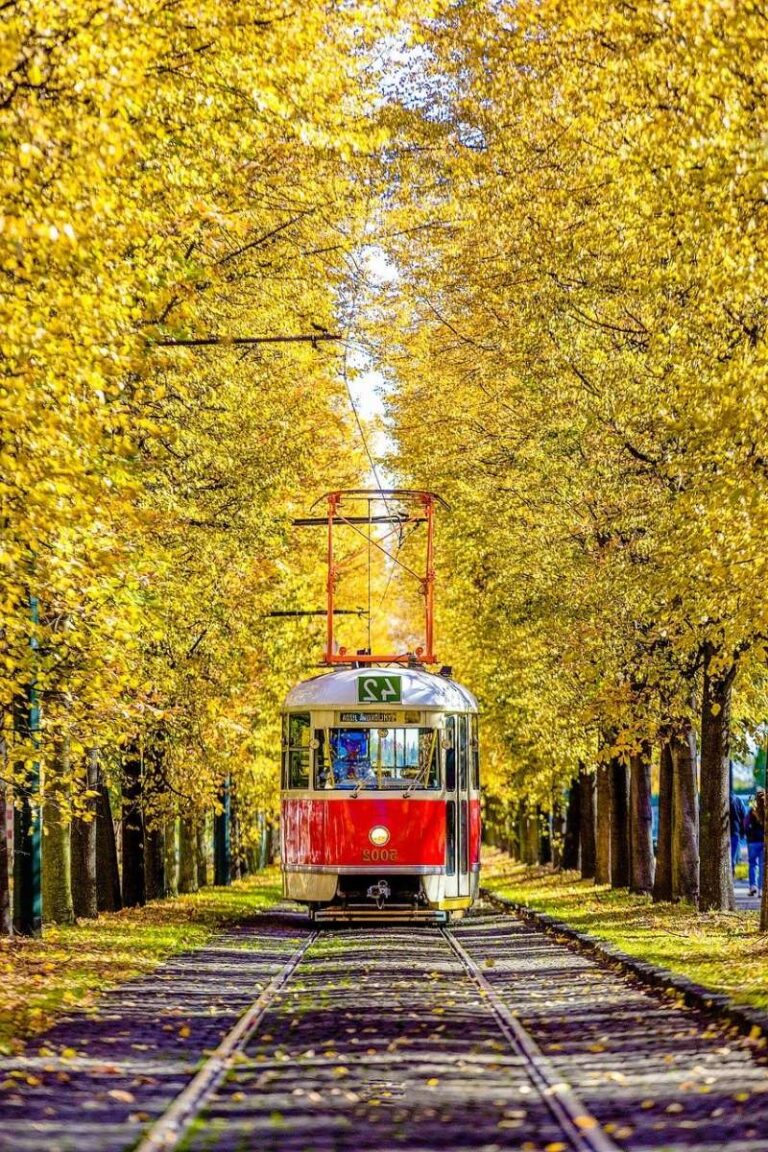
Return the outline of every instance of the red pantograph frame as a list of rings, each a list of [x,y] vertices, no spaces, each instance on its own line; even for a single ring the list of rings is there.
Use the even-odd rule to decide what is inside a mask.
[[[313,509],[325,500],[327,507],[327,520],[316,523],[327,523],[327,610],[325,663],[329,665],[356,663],[374,664],[418,662],[424,664],[437,664],[438,660],[434,653],[434,596],[435,580],[434,557],[434,515],[437,504],[448,510],[448,504],[437,494],[423,490],[399,489],[352,489],[331,491],[314,502]],[[334,550],[334,529],[340,524],[358,531],[357,523],[390,523],[398,527],[420,523],[426,523],[426,562],[423,576],[413,571],[382,545],[381,540],[369,541],[397,565],[418,581],[425,601],[425,648],[416,647],[415,652],[377,654],[373,653],[349,652],[344,648],[334,653],[334,609],[336,580],[343,565],[337,562]],[[345,498],[351,503],[364,501],[368,503],[369,513],[368,517],[346,517],[339,510]],[[383,503],[387,511],[385,515],[370,517],[372,503]],[[406,508],[402,513],[394,514],[389,510],[388,498]],[[381,539],[394,533],[395,528]],[[361,532],[367,544],[369,539]]]

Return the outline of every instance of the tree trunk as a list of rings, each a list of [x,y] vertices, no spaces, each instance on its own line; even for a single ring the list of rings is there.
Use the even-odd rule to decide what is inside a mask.
[[[97,888],[97,907],[99,912],[111,912],[120,910],[122,906],[116,839],[108,789],[99,770],[98,783],[98,796],[96,802],[96,866]]]
[[[494,840],[496,833],[496,827],[494,815],[494,809],[493,804],[486,802],[485,811],[485,817],[483,829],[484,842],[492,847],[496,846]]]
[[[268,827],[264,813],[260,813],[258,818],[259,834],[259,844],[256,865],[257,870],[265,868],[267,863],[267,849]],[[508,816],[508,825],[512,826],[512,823]],[[507,843],[509,851],[509,840]],[[511,850],[508,854],[512,855]]]
[[[566,809],[563,802],[565,798],[562,793],[554,795],[552,803],[551,832],[552,842],[552,863],[554,868],[558,870],[562,869],[562,859],[565,835],[565,819]]]
[[[73,908],[76,917],[94,919],[98,914],[97,855],[96,847],[97,833],[96,809],[99,779],[99,753],[95,748],[86,751],[85,764],[85,788],[91,795],[85,799],[85,807],[91,818],[75,816],[72,821],[70,830]]]
[[[209,884],[208,873],[207,834],[207,818],[205,815],[199,818],[196,828],[197,878],[199,887],[205,887]]]
[[[650,894],[653,888],[654,874],[654,862],[652,830],[651,777],[650,749],[645,748],[642,752],[632,756],[630,778],[630,841],[631,849],[630,872],[630,890],[635,893]]]
[[[178,895],[178,821],[175,817],[166,821],[164,829],[164,848],[165,856],[164,865],[165,887],[165,896],[174,897]]]
[[[713,676],[710,672],[711,661],[717,651],[712,644],[706,644],[704,652],[704,683],[702,707],[701,787],[700,806],[700,909],[705,910],[734,910],[735,906],[730,857],[729,785],[730,722],[732,690],[736,669],[733,665],[724,673]]]
[[[241,879],[241,845],[239,809],[236,792],[233,787],[232,792],[231,815],[231,848],[230,877],[232,883]]]
[[[672,847],[672,890],[674,898],[697,903],[699,892],[699,844],[696,745],[696,738],[693,729],[689,727],[686,733],[673,741],[671,747],[673,766]]]
[[[162,826],[156,825],[145,829],[145,858],[144,862],[146,899],[151,900],[163,899],[166,895],[164,834]]]
[[[142,762],[140,749],[137,741],[131,741],[125,746],[123,755],[122,826],[123,902],[125,907],[142,906],[146,901],[146,893],[144,859],[144,824],[142,806]]]
[[[42,875],[43,913],[44,922],[70,924],[74,922],[74,913],[72,895],[71,874],[70,827],[68,821],[62,819],[61,806],[54,794],[48,794],[43,807],[43,820],[46,833],[43,838]]]
[[[611,840],[611,885],[615,888],[628,888],[630,879],[629,856],[629,775],[627,766],[619,757],[612,759],[610,766],[611,800],[610,836]]]
[[[145,895],[147,900],[163,899],[166,894],[164,828],[159,816],[166,787],[164,772],[164,763],[166,743],[166,732],[164,726],[160,725],[147,734],[143,748],[142,805],[142,814],[144,829],[144,873]]]
[[[266,817],[262,815],[262,820],[259,851],[259,860],[258,865],[259,869],[263,869],[267,867],[270,862],[271,853],[272,827],[267,821]]]
[[[596,825],[595,821],[596,807],[596,778],[595,773],[587,771],[586,767],[582,764],[579,769],[580,813],[580,823],[579,830],[581,874],[584,879],[594,879],[596,872]]]
[[[520,802],[517,806],[516,820],[517,832],[517,841],[519,849],[517,858],[521,864],[525,864],[527,859],[527,824],[526,817],[525,802]]]
[[[658,834],[653,896],[654,902],[668,902],[673,899],[672,866],[673,784],[673,762],[671,744],[666,740],[661,744],[660,757]]]
[[[529,806],[526,809],[526,864],[529,866],[535,866],[539,864],[540,850],[540,834],[541,830],[536,808],[532,813]]]
[[[10,849],[7,833],[7,821],[8,805],[6,785],[0,782],[0,936],[10,935],[12,931],[12,913],[10,897],[10,872],[11,868]],[[5,762],[5,744],[0,738],[0,764]]]
[[[516,805],[511,801],[505,808],[506,813],[504,827],[504,838],[501,847],[514,860],[520,860],[519,849],[517,815]],[[264,826],[260,823],[261,833],[261,843],[260,854],[263,859],[264,853],[263,846]]]
[[[230,884],[231,880],[231,787],[230,777],[226,776],[222,782],[220,794],[221,810],[214,815],[214,885],[223,886]]]
[[[561,867],[565,870],[573,870],[579,867],[579,836],[581,817],[581,790],[579,778],[572,778],[570,785],[566,809],[564,837],[561,858]]]
[[[551,823],[551,813],[543,811],[539,805],[536,809],[536,824],[538,832],[538,858],[536,863],[544,864],[548,864],[552,863],[552,846]]]
[[[611,849],[612,845],[611,830],[611,780],[612,766],[608,763],[599,763],[597,770],[596,793],[596,858],[595,883],[600,885],[611,884]]]
[[[70,832],[69,820],[63,818],[63,812],[70,798],[63,789],[69,786],[64,784],[61,789],[55,785],[52,790],[46,790],[43,810],[42,871],[43,919],[50,923],[73,924],[74,914],[72,898]],[[57,740],[53,749],[54,769],[54,780],[64,781],[69,778],[70,767],[69,748],[66,740]]]
[[[186,894],[198,891],[197,856],[197,849],[195,829],[193,819],[188,816],[182,816],[180,823],[179,850],[179,892]]]

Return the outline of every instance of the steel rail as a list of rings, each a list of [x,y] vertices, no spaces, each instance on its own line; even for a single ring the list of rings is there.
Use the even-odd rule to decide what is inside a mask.
[[[495,1015],[500,1028],[510,1046],[523,1060],[532,1081],[544,1102],[570,1142],[578,1152],[622,1152],[602,1129],[598,1122],[580,1102],[569,1085],[557,1073],[551,1062],[483,974],[476,962],[458,941],[450,929],[441,928],[441,933],[471,978],[482,992]]]
[[[311,945],[319,935],[319,931],[312,931],[297,949],[279,972],[275,974],[254,1002],[239,1018],[236,1023],[206,1060],[192,1079],[136,1145],[133,1152],[161,1152],[175,1147],[186,1134],[230,1070],[237,1056],[252,1037],[275,997],[287,982]]]

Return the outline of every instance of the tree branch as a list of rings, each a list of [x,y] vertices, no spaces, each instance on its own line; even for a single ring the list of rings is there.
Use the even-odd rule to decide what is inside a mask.
[[[179,338],[162,338],[152,342],[155,346],[163,347],[241,346],[267,344],[296,343],[310,343],[314,345],[324,341],[338,341],[342,339],[341,335],[323,332],[319,332],[315,334],[264,336],[243,336],[245,337],[214,335],[203,337]]]

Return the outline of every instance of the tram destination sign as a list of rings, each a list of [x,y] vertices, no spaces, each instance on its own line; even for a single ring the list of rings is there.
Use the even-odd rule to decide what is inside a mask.
[[[398,720],[398,714],[393,712],[353,711],[339,712],[339,722],[343,724],[397,724]]]
[[[401,702],[401,677],[397,675],[370,675],[359,677],[357,682],[358,694],[358,703],[367,704],[371,703],[389,704]]]

